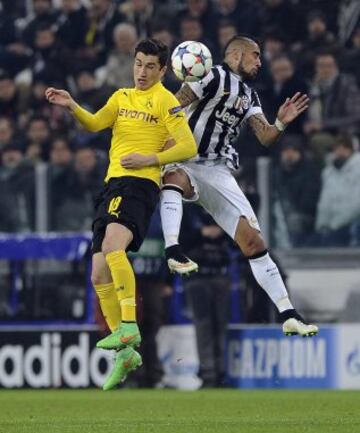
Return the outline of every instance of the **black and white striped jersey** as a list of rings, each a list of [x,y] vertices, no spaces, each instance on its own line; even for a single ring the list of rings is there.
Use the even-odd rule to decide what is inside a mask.
[[[222,64],[213,67],[204,79],[198,82],[187,83],[199,99],[185,109],[186,113],[198,147],[198,160],[210,160],[223,159],[229,167],[235,169],[239,164],[238,154],[232,144],[233,139],[239,134],[241,126],[251,116],[263,112],[257,93],[241,80],[240,76],[232,72],[226,64]]]

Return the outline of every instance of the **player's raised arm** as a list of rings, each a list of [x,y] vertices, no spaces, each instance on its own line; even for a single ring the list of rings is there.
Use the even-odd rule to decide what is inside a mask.
[[[76,102],[67,90],[58,89],[51,87],[45,90],[45,98],[52,104],[58,105],[69,109],[73,116],[88,130],[92,132],[96,132],[112,126],[116,117],[116,108],[111,97],[106,105],[94,114],[89,112],[76,103]]]
[[[287,125],[297,118],[298,116],[308,108],[309,103],[309,99],[307,95],[304,95],[298,92],[291,98],[287,98],[283,105],[279,108],[275,122],[272,126],[261,112],[250,117],[249,118],[248,122],[254,133],[262,145],[268,146],[275,142],[280,136],[285,129]]]

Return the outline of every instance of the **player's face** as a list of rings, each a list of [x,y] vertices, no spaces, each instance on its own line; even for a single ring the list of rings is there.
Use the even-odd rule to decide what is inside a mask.
[[[251,43],[246,46],[243,50],[242,55],[239,62],[238,71],[241,76],[246,80],[253,79],[255,78],[261,66],[260,53],[260,49],[258,45]]]
[[[161,68],[158,57],[154,55],[147,55],[139,51],[136,55],[134,65],[134,77],[135,87],[140,90],[147,90],[159,81],[160,81],[166,71],[166,67]]]

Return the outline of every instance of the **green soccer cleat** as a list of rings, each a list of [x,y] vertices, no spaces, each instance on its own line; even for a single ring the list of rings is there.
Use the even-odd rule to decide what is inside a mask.
[[[137,368],[142,365],[142,359],[140,354],[131,347],[127,347],[119,351],[116,355],[115,363],[109,377],[106,380],[103,386],[103,390],[106,391],[114,388],[121,383],[125,381],[126,378],[129,373]]]
[[[128,346],[133,347],[138,347],[141,342],[141,337],[138,326],[136,322],[126,323],[128,322],[122,322],[118,330],[115,331],[106,337],[97,342],[96,347],[99,348],[108,350],[117,349],[122,349]]]

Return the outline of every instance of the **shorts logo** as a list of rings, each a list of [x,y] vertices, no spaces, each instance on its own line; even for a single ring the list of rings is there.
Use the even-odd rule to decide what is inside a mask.
[[[114,216],[118,218],[119,216],[120,211],[118,211],[118,209],[122,200],[122,196],[118,196],[113,198],[112,199],[109,204],[108,211],[109,214]]]
[[[181,110],[182,112],[182,107],[180,106],[175,106],[177,107],[170,108],[168,111],[170,115],[176,114],[180,112]]]

